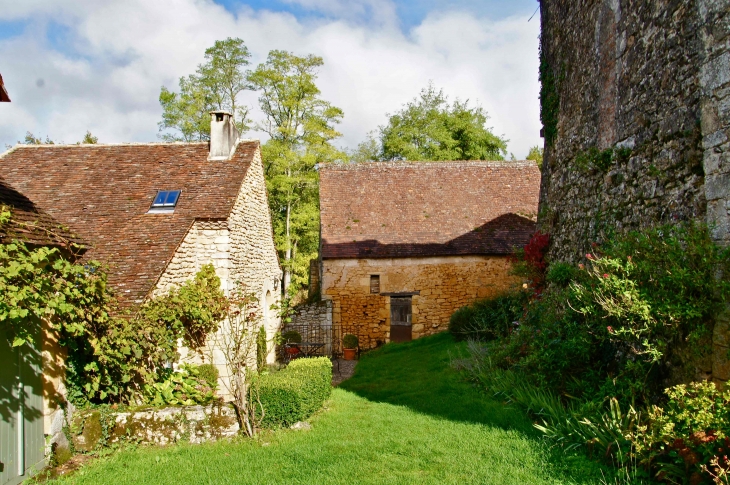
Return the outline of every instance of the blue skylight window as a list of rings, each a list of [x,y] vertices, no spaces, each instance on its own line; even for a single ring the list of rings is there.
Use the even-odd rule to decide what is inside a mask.
[[[177,203],[181,192],[179,189],[175,191],[158,191],[150,209],[150,212],[173,212]]]

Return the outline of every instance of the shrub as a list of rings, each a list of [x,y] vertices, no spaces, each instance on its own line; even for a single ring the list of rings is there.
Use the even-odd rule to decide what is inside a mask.
[[[164,369],[159,372],[159,381],[145,386],[144,393],[146,403],[154,406],[207,404],[214,400],[216,386],[211,384],[202,376],[198,367],[190,365],[183,365],[178,373],[170,369]]]
[[[520,318],[523,313],[527,297],[526,292],[515,292],[504,294],[492,299],[479,300],[468,306],[460,308],[451,317],[449,323],[449,330],[457,340],[472,339],[487,341],[507,336],[514,326],[514,322]]]
[[[343,338],[343,348],[350,349],[355,349],[357,348],[359,344],[359,340],[357,336],[350,334],[346,334]]]
[[[219,373],[218,368],[213,364],[201,364],[197,366],[198,375],[208,383],[210,387],[216,388],[218,383]]]
[[[308,418],[321,407],[331,394],[332,365],[331,361],[325,357],[303,358],[294,360],[282,371],[257,376],[253,383],[254,388],[258,390],[258,397],[264,411],[262,417],[260,411],[257,417],[260,427],[269,428],[287,427],[297,422]]]
[[[284,332],[281,336],[281,338],[284,343],[300,343],[302,342],[302,338],[299,332],[292,330]]]

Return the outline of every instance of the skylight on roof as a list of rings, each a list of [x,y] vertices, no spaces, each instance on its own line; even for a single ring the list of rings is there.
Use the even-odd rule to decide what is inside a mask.
[[[179,198],[181,191],[177,190],[175,191],[158,191],[158,192],[149,210],[150,213],[173,212]]]

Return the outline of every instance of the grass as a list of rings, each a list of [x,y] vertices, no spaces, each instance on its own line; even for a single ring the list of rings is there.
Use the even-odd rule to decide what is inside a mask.
[[[446,333],[405,344],[390,344],[363,357],[353,377],[335,390],[325,409],[311,419],[312,429],[308,431],[284,430],[262,433],[258,439],[207,444],[128,449],[99,460],[69,477],[55,483],[96,484],[177,484],[181,483],[222,484],[473,484],[517,484],[600,483],[600,468],[581,455],[567,455],[546,446],[523,413],[489,397],[462,380],[449,365],[450,356],[462,350]]]

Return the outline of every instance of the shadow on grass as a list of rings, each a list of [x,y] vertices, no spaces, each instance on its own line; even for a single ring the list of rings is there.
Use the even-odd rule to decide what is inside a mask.
[[[355,370],[353,377],[338,386],[371,401],[404,406],[421,413],[454,421],[480,424],[518,432],[534,440],[540,440],[541,435],[535,428],[526,413],[514,406],[506,404],[470,383],[456,370],[451,366],[451,361],[466,356],[466,343],[456,343],[450,335],[446,332],[406,343],[390,344],[363,355]],[[587,477],[598,477],[603,473],[610,477],[615,472],[590,460],[580,452],[567,453],[558,447],[551,447],[545,451],[556,475],[564,477],[568,482],[581,481]]]
[[[352,378],[342,383],[340,387],[372,401],[401,405],[419,412],[455,421],[485,424],[507,429],[516,429],[534,435],[536,431],[524,413],[493,398],[466,381],[450,364],[452,359],[465,355],[465,344],[454,342],[450,334],[442,333],[405,343],[391,344],[363,355]]]

